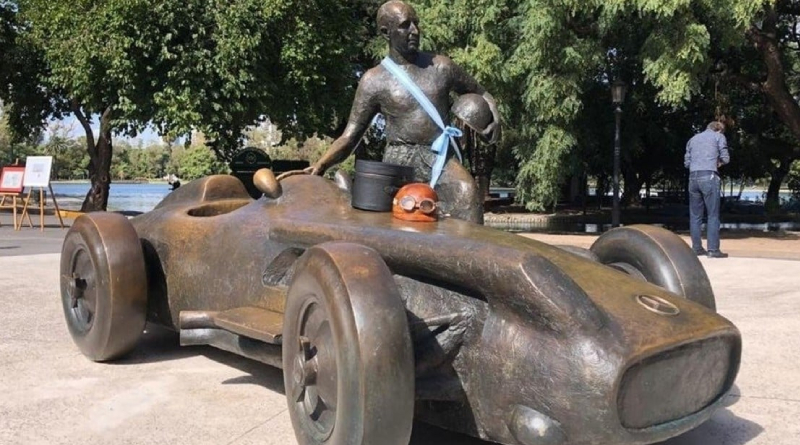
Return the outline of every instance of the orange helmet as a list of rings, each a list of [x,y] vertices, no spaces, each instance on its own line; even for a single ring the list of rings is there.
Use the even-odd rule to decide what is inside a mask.
[[[423,183],[412,183],[404,186],[397,192],[393,200],[392,214],[395,218],[407,221],[426,222],[434,222],[438,220],[438,196],[434,189],[428,185]]]

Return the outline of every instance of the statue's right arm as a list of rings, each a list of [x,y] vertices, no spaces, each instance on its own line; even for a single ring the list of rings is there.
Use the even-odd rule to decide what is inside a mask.
[[[351,154],[371,123],[374,117],[380,110],[376,79],[376,68],[365,73],[359,83],[353,103],[347,125],[342,135],[333,142],[329,148],[317,162],[310,167],[306,169],[306,173],[321,175],[330,167],[341,162]]]

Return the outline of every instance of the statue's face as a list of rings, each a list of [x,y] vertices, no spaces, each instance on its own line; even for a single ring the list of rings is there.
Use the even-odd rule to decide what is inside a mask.
[[[403,55],[414,55],[419,51],[420,45],[420,41],[419,20],[414,9],[407,5],[401,5],[393,11],[394,18],[386,31],[390,46],[394,50]]]

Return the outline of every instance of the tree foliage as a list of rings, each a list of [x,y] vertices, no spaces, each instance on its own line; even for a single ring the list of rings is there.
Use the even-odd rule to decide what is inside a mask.
[[[36,147],[39,141],[41,134],[40,132],[35,133],[24,139],[18,138],[11,130],[9,123],[9,114],[0,106],[0,166],[15,164],[19,161],[23,161],[27,156],[35,154],[37,150]]]
[[[788,181],[788,186],[792,194],[793,198],[796,202],[800,202],[800,161],[795,161],[793,165],[789,174]]]
[[[237,0],[229,1],[207,0],[167,1],[157,0],[20,0],[11,14],[18,28],[14,38],[29,48],[28,59],[43,68],[37,75],[13,79],[12,85],[41,92],[45,102],[25,104],[16,96],[6,94],[3,98],[13,104],[12,116],[31,116],[25,120],[28,128],[43,124],[43,118],[71,111],[81,120],[86,130],[93,187],[83,207],[102,208],[106,206],[112,154],[111,134],[134,136],[151,123],[163,134],[178,136],[201,130],[220,159],[227,160],[240,146],[243,128],[266,117],[281,125],[286,135],[307,135],[334,131],[349,107],[355,75],[352,63],[361,50],[357,39],[363,36],[361,11],[370,2],[327,0]],[[100,116],[100,129],[96,139],[90,127],[92,116]],[[23,125],[14,126],[23,134]]]
[[[187,180],[193,180],[205,176],[213,174],[226,173],[228,170],[226,165],[219,161],[211,150],[203,146],[191,146],[187,148],[179,147],[173,150],[172,157],[169,165],[171,170],[174,170],[178,177]]]
[[[596,122],[585,120],[588,106],[605,103],[611,116],[609,85],[615,79],[622,78],[640,92],[638,104],[653,111],[659,106],[666,113],[690,108],[693,100],[703,94],[717,55],[746,43],[746,33],[770,2],[766,0],[732,0],[722,6],[714,0],[562,0],[458,0],[445,4],[431,0],[419,1],[427,37],[434,42],[431,46],[448,53],[477,76],[503,103],[503,112],[511,131],[513,149],[520,164],[517,179],[518,195],[533,209],[541,209],[558,199],[560,181],[573,170],[573,154],[586,145],[587,127],[598,127]],[[605,135],[610,148],[610,132]]]
[[[743,179],[770,174],[770,200],[800,154],[800,109],[795,99],[800,93],[800,35],[800,4],[795,0],[731,0],[722,4],[715,0],[420,0],[411,2],[421,15],[425,49],[446,53],[476,77],[498,100],[506,125],[498,156],[501,177],[515,177],[519,197],[531,209],[549,208],[558,198],[564,177],[593,175],[602,183],[610,176],[614,121],[608,85],[618,78],[632,86],[624,107],[622,166],[625,202],[634,200],[643,184],[681,178],[685,172],[681,161],[686,139],[712,119],[719,118],[728,123],[734,161],[725,170],[730,176]],[[18,135],[32,135],[48,118],[74,112],[85,126],[89,176],[96,185],[86,203],[104,207],[108,180],[165,168],[162,156],[112,148],[112,135],[135,135],[150,123],[171,139],[200,130],[220,160],[225,160],[255,134],[243,132],[248,126],[268,121],[281,129],[280,139],[262,147],[285,158],[313,155],[343,128],[358,75],[380,59],[386,46],[376,35],[374,14],[382,0],[165,0],[17,0],[0,2],[0,98],[7,104],[7,124]],[[356,154],[369,158],[379,153],[379,130]],[[100,118],[100,134],[91,133],[92,115]],[[112,163],[112,155],[129,157]]]

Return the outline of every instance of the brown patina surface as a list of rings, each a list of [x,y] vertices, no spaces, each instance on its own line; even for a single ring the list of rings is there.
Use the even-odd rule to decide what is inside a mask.
[[[381,289],[380,294],[398,294],[405,311],[389,318],[406,317],[413,348],[413,364],[403,375],[413,374],[413,394],[389,393],[397,402],[415,399],[415,416],[435,424],[507,444],[560,443],[650,443],[670,437],[704,422],[717,408],[738,370],[740,343],[737,328],[708,308],[585,257],[545,243],[448,217],[434,224],[394,220],[390,214],[354,210],[347,195],[332,182],[316,176],[291,176],[282,182],[283,195],[275,199],[250,200],[238,179],[217,175],[190,183],[175,191],[153,211],[131,220],[143,244],[148,270],[148,319],[181,332],[183,344],[210,344],[287,369],[287,394],[302,396],[306,384],[325,389],[319,379],[344,360],[364,360],[363,351],[396,348],[378,334],[359,340],[359,348],[341,349],[341,338],[332,343],[320,338],[304,340],[304,319],[323,316],[305,304],[287,305],[286,298],[303,298],[307,291],[291,291],[299,286],[324,295],[329,288],[334,302],[342,289],[361,299],[375,298],[363,289]],[[300,365],[288,364],[284,335],[298,339],[282,317],[294,307],[302,315],[298,325]],[[387,316],[375,316],[368,304],[353,315],[379,331]],[[707,278],[700,266],[683,275],[678,287],[688,289]],[[336,349],[337,361],[310,360],[315,350]],[[371,272],[385,263],[394,279],[391,285]],[[312,433],[336,431],[328,420],[316,422]],[[407,359],[389,354],[378,370]],[[667,238],[669,244],[686,247],[676,238]],[[630,234],[646,234],[649,229],[635,229]],[[256,323],[262,314],[269,323]],[[353,258],[363,253],[366,263]],[[380,388],[393,388],[386,380]]]

